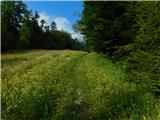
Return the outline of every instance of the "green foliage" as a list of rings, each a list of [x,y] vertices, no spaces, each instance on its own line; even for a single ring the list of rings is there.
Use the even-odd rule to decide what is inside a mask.
[[[106,54],[110,58],[116,62],[120,62],[129,74],[129,78],[130,80],[140,84],[146,84],[148,89],[150,89],[154,94],[159,95],[160,87],[160,77],[159,73],[160,61],[159,55],[160,47],[160,2],[122,2],[124,1],[116,2],[111,1],[105,2],[92,2],[84,1],[84,9],[82,13],[82,17],[80,21],[75,25],[75,29],[80,31],[84,34],[86,39],[87,47],[90,51],[97,51]]]
[[[17,49],[18,41],[19,37],[19,33],[20,23],[22,22],[22,18],[26,11],[26,5],[21,1],[2,1],[1,4],[1,28],[2,40],[1,38],[2,42],[2,51],[9,50]]]
[[[159,52],[151,51],[146,52],[141,50],[139,50],[132,52],[132,54],[126,59],[125,64],[125,68],[129,74],[130,80],[131,80],[139,84],[146,85],[155,95],[159,95],[160,91],[160,73],[159,75],[160,68],[159,70],[160,62],[160,56]]]
[[[158,2],[141,2],[137,4],[137,20],[136,20],[139,27],[139,31],[138,29],[137,34],[135,40],[135,47],[142,50],[146,52],[154,50],[155,52],[160,50],[160,40],[159,42],[160,36],[160,3]]]
[[[126,75],[121,69],[117,67],[108,60],[101,55],[95,53],[91,53],[72,51],[64,50],[66,51],[44,51],[25,51],[17,52],[10,54],[2,54],[2,118],[9,120],[21,119],[26,120],[42,119],[63,120],[89,120],[87,119],[95,120],[110,119],[115,120],[119,119],[134,120],[140,120],[144,119],[151,120],[158,120],[158,114],[159,106],[155,104],[155,100],[154,96],[140,86],[126,81]]]
[[[160,6],[160,2],[92,2],[84,1],[84,9],[82,15],[82,19],[75,25],[75,29],[80,30],[85,36],[86,41],[82,42],[72,38],[70,34],[64,31],[60,31],[56,30],[56,25],[54,20],[50,26],[45,26],[45,20],[42,20],[40,26],[38,22],[39,16],[37,12],[33,15],[27,9],[25,4],[21,1],[1,1],[2,13],[2,51],[21,49],[70,49],[77,50],[84,49],[88,51],[97,51],[106,55],[117,63],[119,62],[124,71],[119,68],[114,66],[111,62],[99,54],[73,51],[26,51],[18,53],[2,55],[2,118],[7,119],[36,119],[75,120],[80,119],[86,120],[90,119],[95,120],[111,119],[115,120],[119,119],[136,120],[160,120],[160,106],[153,94],[159,97],[160,93],[160,52]]]
[[[137,26],[139,26],[133,45],[132,44],[133,48],[132,51],[127,59],[127,70],[131,76],[131,78],[133,81],[137,81],[139,83],[143,83],[141,84],[147,83],[148,87],[154,94],[159,95],[160,93],[160,73],[159,75],[160,67],[160,53],[159,55],[160,47],[160,40],[159,42],[160,36],[160,6],[159,2],[138,2],[137,5],[137,16],[136,20],[137,22]]]
[[[56,30],[56,23],[53,21],[50,26],[45,26],[46,22],[44,19],[39,22],[41,23],[38,22],[39,16],[38,12],[37,12],[33,15],[31,11],[27,10],[27,8],[25,4],[21,1],[2,1],[1,8],[2,6],[2,51],[12,50],[21,49],[77,49],[77,50],[83,48],[81,42],[77,42],[76,40],[72,38],[70,34],[66,32]]]
[[[51,24],[51,29],[53,32],[56,28],[56,23],[53,21]]]
[[[80,30],[85,36],[86,38],[87,46],[92,50],[94,50],[108,54],[114,55],[114,52],[121,46],[131,43],[133,39],[133,35],[134,30],[132,25],[134,25],[135,21],[134,16],[134,12],[128,12],[134,10],[130,8],[136,3],[132,2],[104,2],[100,1],[102,2],[84,2],[84,9],[82,14],[82,18],[75,27],[76,28]]]

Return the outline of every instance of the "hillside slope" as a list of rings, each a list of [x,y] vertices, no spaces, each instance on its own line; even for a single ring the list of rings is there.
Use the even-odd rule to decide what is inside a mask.
[[[2,101],[2,118],[9,120],[36,120],[40,119],[42,120],[46,119],[53,120],[113,120],[140,120],[145,119],[153,120],[159,119],[157,115],[158,106],[155,104],[154,97],[144,89],[132,83],[127,82],[125,73],[121,69],[117,67],[108,60],[101,55],[94,53],[89,53],[85,52],[64,50],[62,51],[46,51],[38,50],[36,51],[30,51],[8,54],[3,54],[1,59],[2,65]]]

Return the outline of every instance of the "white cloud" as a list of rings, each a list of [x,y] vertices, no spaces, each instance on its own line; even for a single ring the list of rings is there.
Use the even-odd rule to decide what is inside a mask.
[[[40,21],[43,19],[45,19],[45,20],[47,23],[47,25],[51,23],[50,22],[51,16],[48,16],[45,12],[42,12],[38,13],[40,16],[39,20],[38,18],[38,22],[40,25]]]
[[[71,28],[69,27],[71,27],[70,23],[66,18],[62,17],[54,17],[53,20],[53,22],[54,20],[57,26],[58,31],[59,30],[63,29],[65,31],[69,31],[70,33]]]
[[[51,16],[44,12],[45,11],[39,13],[40,17],[38,21],[40,25],[40,21],[43,19],[45,19],[47,23],[47,25],[50,25],[53,20],[56,24],[57,30],[62,30],[62,29],[67,32],[71,33],[72,38],[76,38],[80,40],[83,40],[83,35],[79,33],[74,32],[74,29],[73,31],[71,23],[67,20],[67,18],[60,16]]]
[[[76,38],[80,40],[81,42],[83,39],[83,35],[79,33],[72,32],[72,34],[71,34],[73,38]]]

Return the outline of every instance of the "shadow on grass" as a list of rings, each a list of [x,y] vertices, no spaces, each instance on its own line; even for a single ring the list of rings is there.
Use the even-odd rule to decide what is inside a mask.
[[[70,104],[66,106],[65,111],[60,117],[61,120],[89,120],[90,119],[89,116],[87,109],[89,107],[88,104],[89,103],[83,102],[82,102],[79,104],[75,102],[74,102],[70,103]]]
[[[22,54],[29,53],[30,52],[29,48],[28,50],[14,50],[2,51],[2,54]]]
[[[153,115],[155,111],[154,110],[154,100],[151,94],[147,94],[143,92],[138,89],[137,89],[133,91],[127,91],[123,90],[121,91],[117,94],[114,94],[107,97],[109,98],[100,98],[102,102],[103,100],[104,102],[100,104],[103,104],[103,106],[99,107],[96,112],[94,116],[93,117],[94,120],[107,120],[105,119],[112,120],[130,119],[133,120],[141,120],[145,118],[143,117],[151,117],[151,115]]]
[[[2,66],[2,68],[4,64],[7,64],[9,67],[9,65],[13,65],[17,63],[22,62],[27,60],[27,58],[23,57],[25,58],[16,58],[8,59],[2,58],[1,60]]]

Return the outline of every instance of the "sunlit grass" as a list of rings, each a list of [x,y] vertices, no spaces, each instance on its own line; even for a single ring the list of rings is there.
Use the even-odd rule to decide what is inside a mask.
[[[86,120],[90,119],[95,120],[139,120],[159,120],[158,116],[159,106],[155,101],[154,97],[146,90],[135,84],[127,82],[125,73],[121,69],[117,67],[108,60],[101,55],[94,53],[90,53],[66,50],[62,51],[31,51],[23,53],[15,53],[2,55],[2,118],[8,120],[31,120],[40,119],[63,120]]]

